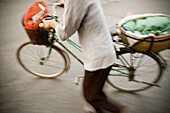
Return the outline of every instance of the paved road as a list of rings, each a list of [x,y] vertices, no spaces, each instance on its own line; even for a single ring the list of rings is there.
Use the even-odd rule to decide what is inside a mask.
[[[75,76],[83,74],[83,67],[76,61],[72,59],[71,69],[66,73],[59,77],[55,79],[41,79],[34,76],[30,74],[23,70],[16,60],[15,53],[19,45],[28,40],[27,36],[21,24],[21,18],[31,4],[38,0],[0,0],[0,40],[0,63],[1,61],[0,70],[0,113],[83,113],[82,107],[85,103],[81,91],[81,83],[79,87],[73,84]],[[110,97],[113,98],[126,105],[130,105],[132,108],[132,113],[170,113],[170,106],[170,83],[169,85],[170,78],[170,66],[168,66],[160,83],[161,88],[154,87],[145,91],[131,94],[132,93],[123,93],[116,90],[112,88],[106,84],[105,90]],[[125,16],[127,12],[140,13],[161,13],[170,14],[170,0],[101,0],[104,10],[106,17],[107,22],[109,27],[116,24],[121,18]],[[167,50],[160,53],[166,58],[170,60],[170,51]],[[77,41],[77,35],[74,35],[70,38],[75,38]],[[62,12],[58,12],[60,16]],[[51,2],[55,0],[48,0]]]

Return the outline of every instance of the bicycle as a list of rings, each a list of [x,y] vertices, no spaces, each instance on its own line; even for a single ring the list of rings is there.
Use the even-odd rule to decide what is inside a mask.
[[[161,77],[163,72],[166,67],[166,63],[159,53],[149,52],[144,52],[146,53],[136,51],[130,48],[125,44],[122,41],[120,37],[117,41],[114,37],[118,35],[116,31],[117,27],[113,27],[111,31],[111,35],[113,36],[113,43],[114,42],[122,46],[117,48],[114,46],[116,50],[117,55],[117,59],[114,63],[112,67],[112,71],[111,71],[107,80],[108,84],[109,84],[113,87],[121,91],[129,92],[133,92],[140,91],[147,89],[153,86],[155,86],[159,87],[158,83]],[[39,77],[44,78],[53,78],[57,77],[61,75],[65,72],[69,70],[70,64],[70,59],[68,53],[74,57],[79,63],[83,65],[83,61],[79,58],[68,48],[61,42],[58,39],[53,29],[51,29],[48,33],[47,41],[42,44],[33,44],[30,42],[26,42],[21,45],[17,50],[17,58],[20,65],[28,72]],[[66,41],[80,52],[82,52],[81,50],[81,46],[69,39]],[[76,84],[81,76],[80,77],[79,75],[76,79]],[[53,16],[50,17],[52,17],[57,20],[57,18]]]

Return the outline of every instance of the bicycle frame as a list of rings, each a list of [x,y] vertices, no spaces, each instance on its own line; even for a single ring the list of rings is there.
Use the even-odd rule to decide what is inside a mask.
[[[128,73],[126,73],[118,69],[113,68],[114,67],[124,67],[125,68],[130,72],[128,67],[126,66],[124,62],[127,62],[125,58],[119,58],[121,57],[117,58],[121,60],[119,61],[121,61],[123,65],[118,64],[114,63],[113,67],[112,67],[112,70],[116,71],[122,74],[109,74],[109,76],[122,76],[126,77],[130,74]],[[61,46],[69,53],[81,64],[84,65],[83,61],[79,58],[69,49],[65,46],[65,45],[58,41],[58,38],[53,34],[55,33],[50,34],[52,35],[52,40],[56,40],[57,43]],[[76,49],[80,52],[82,52],[81,48],[82,47],[70,39],[65,40]],[[48,56],[47,56],[48,58],[51,52],[51,47],[50,47]]]

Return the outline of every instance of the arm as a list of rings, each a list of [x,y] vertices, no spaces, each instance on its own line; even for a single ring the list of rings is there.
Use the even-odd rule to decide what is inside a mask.
[[[44,25],[43,28],[47,29],[52,28],[56,30],[56,33],[59,38],[64,41],[65,40],[67,39],[76,32],[79,28],[84,17],[86,13],[86,12],[85,8],[86,9],[84,5],[84,0],[67,0],[65,3],[65,7],[63,17],[63,21],[62,23],[58,23],[54,20],[50,20],[44,21]]]
[[[86,9],[84,5],[84,0],[66,0],[65,3],[63,18],[63,22],[62,22],[56,26],[55,31],[56,29],[56,33],[60,38],[60,39],[64,41],[65,40],[67,39],[76,32],[79,28],[84,17],[86,13],[86,12],[85,8]]]

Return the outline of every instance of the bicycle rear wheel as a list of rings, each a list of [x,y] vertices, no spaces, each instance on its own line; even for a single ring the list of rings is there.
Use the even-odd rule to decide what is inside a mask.
[[[132,92],[141,91],[149,88],[152,86],[156,85],[156,83],[160,80],[162,73],[162,67],[161,62],[157,56],[153,53],[148,53],[146,54],[135,52],[128,50],[122,50],[118,52],[118,58],[116,62],[117,66],[111,67],[118,70],[118,71],[113,70],[110,72],[110,76],[108,78],[107,82],[113,87],[121,91],[128,92]]]
[[[52,78],[56,77],[60,75],[65,71],[66,67],[67,64],[66,59],[64,55],[60,49],[55,46],[52,45],[51,52],[49,55],[50,49],[50,47],[43,45],[34,45],[30,43],[32,42],[26,42],[19,47],[17,51],[17,57],[18,61],[24,69],[30,73],[39,77],[46,78]]]

